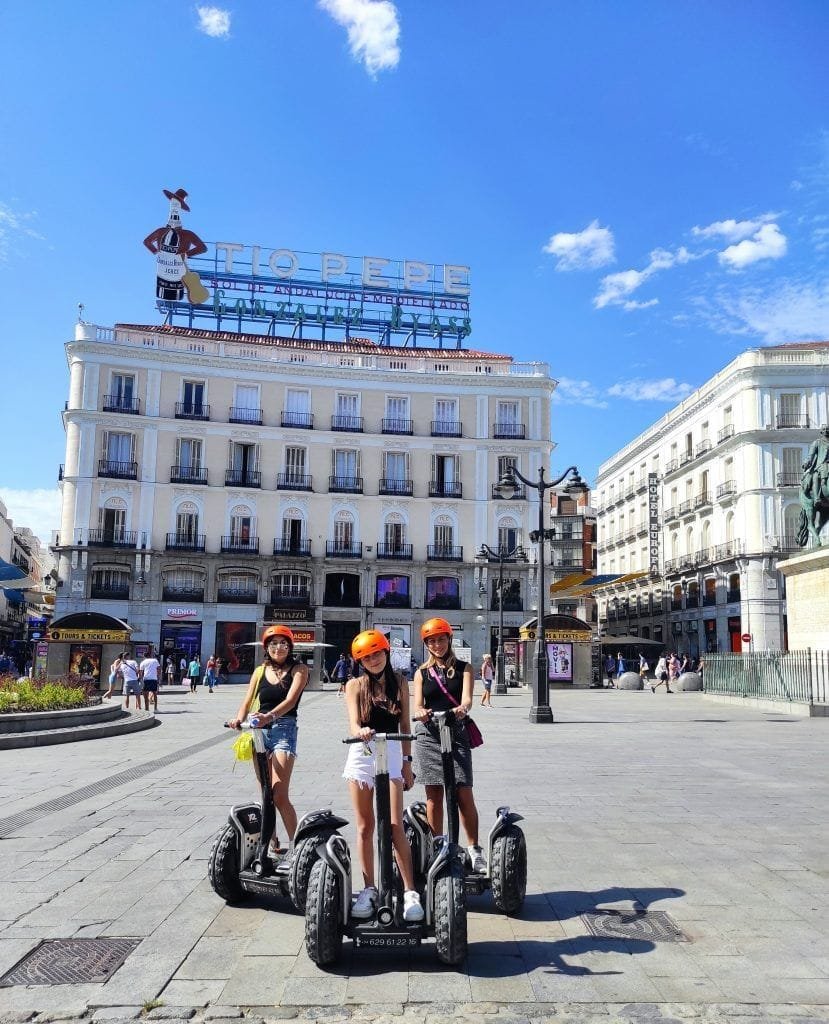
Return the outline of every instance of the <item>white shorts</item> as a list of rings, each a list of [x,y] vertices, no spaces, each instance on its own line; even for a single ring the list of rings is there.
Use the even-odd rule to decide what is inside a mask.
[[[375,743],[372,739],[368,744],[371,754],[365,754],[363,743],[356,743],[349,746],[349,750],[343,773],[343,778],[357,783],[362,787],[373,788],[375,775]],[[387,746],[388,754],[389,776],[392,781],[402,781],[402,747],[400,741],[388,741]]]

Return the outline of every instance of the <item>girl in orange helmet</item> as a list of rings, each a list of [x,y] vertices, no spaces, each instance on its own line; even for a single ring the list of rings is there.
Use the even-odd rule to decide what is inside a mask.
[[[418,722],[415,731],[417,740],[418,774],[426,789],[427,818],[434,834],[441,834],[443,830],[443,772],[438,729],[429,722],[433,711],[453,711],[455,716],[453,751],[459,815],[468,839],[468,852],[473,871],[483,873],[487,870],[486,858],[479,844],[479,817],[474,798],[471,750],[465,721],[473,702],[474,683],[472,665],[456,658],[452,646],[452,627],[444,618],[431,618],[421,626],[421,635],[429,654],[425,663],[419,667],[414,676],[414,717]]]
[[[294,657],[294,635],[287,626],[276,624],[265,627],[262,637],[262,644],[265,650],[264,664],[254,670],[246,693],[235,718],[228,725],[237,729],[246,718],[257,692],[259,700],[258,716],[263,729],[269,764],[271,788],[275,807],[282,819],[289,842],[293,837],[297,822],[297,816],[289,795],[290,782],[297,750],[298,723],[297,714],[302,693],[308,681],[308,667]],[[275,854],[280,848],[275,834],[271,843],[271,855]]]
[[[389,640],[381,631],[369,629],[362,632],[353,640],[351,654],[363,671],[347,681],[346,700],[350,734],[365,740],[364,744],[351,744],[342,777],[348,780],[356,818],[358,851],[363,874],[364,886],[352,908],[352,916],[365,919],[374,916],[378,895],[374,882],[374,839],[375,822],[373,802],[375,764],[372,738],[375,732],[390,733],[409,732],[409,690],[401,675],[391,668]],[[403,830],[403,791],[411,788],[414,782],[410,740],[388,743],[389,776],[392,786],[390,796],[393,846],[404,887],[404,920],[421,921],[424,913],[415,887],[410,847]]]

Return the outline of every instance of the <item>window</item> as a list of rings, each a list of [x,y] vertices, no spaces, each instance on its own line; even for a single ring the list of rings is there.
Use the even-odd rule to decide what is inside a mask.
[[[289,551],[299,550],[302,544],[303,536],[303,520],[300,518],[293,518],[285,517],[282,521],[281,535],[283,544]]]
[[[180,468],[187,470],[197,470],[201,468],[202,460],[202,443],[201,439],[180,438],[177,441],[177,463]]]
[[[126,507],[105,507],[98,510],[98,518],[99,528],[104,542],[115,542],[124,540],[126,531]]]
[[[441,550],[451,550],[454,542],[454,530],[452,524],[435,524],[433,534],[435,547]]]
[[[383,475],[386,480],[391,481],[401,482],[407,479],[408,461],[408,457],[406,453],[392,452],[385,452],[383,458],[384,471]]]
[[[522,532],[518,527],[509,524],[499,525],[498,532],[498,550],[502,551],[506,555],[517,550],[522,543]]]
[[[448,576],[437,576],[433,577],[427,577],[424,607],[431,610],[456,610],[461,608],[459,582],[456,578]]]
[[[286,411],[296,413],[310,413],[310,395],[308,391],[289,388],[286,391]]]
[[[360,575],[349,573],[327,573],[325,579],[324,604],[329,606],[340,607],[360,607]]]
[[[355,394],[338,393],[336,396],[335,415],[342,417],[355,417],[359,416],[359,396]]]
[[[459,456],[451,455],[442,455],[432,454],[432,479],[439,493],[451,492],[457,483],[459,475]]]
[[[513,401],[498,401],[497,406],[496,418],[499,425],[503,425],[516,426],[520,424],[520,403]]]
[[[435,417],[438,422],[443,423],[454,423],[458,417],[458,407],[457,400],[453,399],[439,399],[435,401]]]
[[[234,403],[230,410],[230,420],[238,422],[261,423],[260,393],[258,385],[238,384],[235,386]]]
[[[378,575],[376,582],[375,601],[375,607],[398,608],[410,608],[409,577],[404,575]]]
[[[400,551],[406,542],[406,532],[405,523],[392,520],[387,520],[384,525],[384,544],[387,550],[394,551]]]
[[[285,469],[286,483],[296,483],[303,484],[306,473],[306,449],[302,447],[287,446],[285,450]]]
[[[273,576],[271,594],[271,603],[278,604],[292,603],[307,604],[310,599],[310,580],[306,575],[299,573],[280,573]]]
[[[255,518],[248,512],[236,512],[231,516],[230,527],[230,535],[232,543],[245,545],[250,542],[255,534]]]
[[[785,549],[793,549],[797,547],[796,539],[799,529],[799,520],[801,508],[799,504],[791,504],[785,507],[783,514],[783,533],[784,531],[783,545]]]
[[[134,400],[135,380],[134,376],[121,373],[111,373],[110,394],[104,398],[104,411],[111,410],[132,411],[137,404]]]
[[[387,396],[386,401],[386,418],[393,421],[404,421],[409,419],[409,398],[402,396]]]
[[[121,569],[104,568],[93,571],[92,578],[91,597],[105,599],[123,599],[129,596],[130,575],[129,570]]]
[[[803,396],[798,393],[784,393],[780,395],[778,427],[795,427],[808,425],[803,414]]]
[[[124,464],[134,461],[135,438],[133,434],[108,431],[103,434],[103,457],[111,463]]]
[[[344,516],[335,520],[333,527],[334,533],[333,538],[335,551],[347,551],[352,549],[354,544],[354,524],[350,517],[346,519]]]
[[[359,475],[359,454],[356,450],[344,449],[337,449],[332,454],[332,471],[334,476],[341,480],[355,480]]]
[[[198,381],[184,381],[182,389],[182,411],[186,414],[194,414],[199,415],[203,412],[205,392],[205,383]]]
[[[204,587],[204,576],[200,571],[183,568],[176,568],[165,571],[163,579],[163,585],[166,597],[170,597],[178,595],[203,593]]]
[[[187,503],[179,507],[176,516],[176,539],[187,542],[195,542],[199,532],[199,520],[198,511],[193,507],[191,503]]]

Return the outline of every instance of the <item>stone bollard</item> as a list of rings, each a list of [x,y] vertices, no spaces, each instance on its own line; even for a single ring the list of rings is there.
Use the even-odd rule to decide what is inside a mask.
[[[676,689],[680,691],[700,691],[703,689],[702,680],[699,674],[695,672],[687,672],[682,674],[674,681]]]
[[[617,689],[626,690],[643,690],[644,684],[638,673],[630,671],[625,671],[621,677],[615,681]]]

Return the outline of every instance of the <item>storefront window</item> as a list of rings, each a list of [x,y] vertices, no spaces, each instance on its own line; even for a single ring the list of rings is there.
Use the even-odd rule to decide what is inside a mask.
[[[444,576],[428,577],[426,583],[425,608],[435,610],[442,610],[460,609],[459,581],[454,577]]]
[[[218,621],[216,627],[216,653],[219,658],[227,662],[227,673],[236,673],[249,674],[253,671],[256,659],[256,624],[251,622]]]

